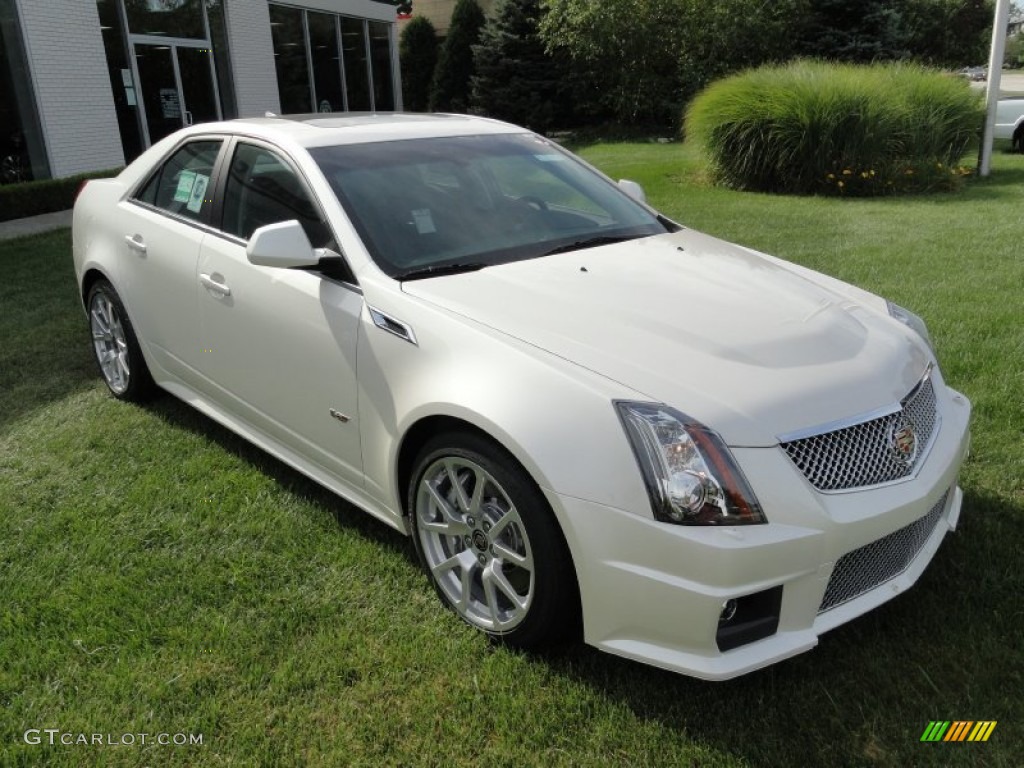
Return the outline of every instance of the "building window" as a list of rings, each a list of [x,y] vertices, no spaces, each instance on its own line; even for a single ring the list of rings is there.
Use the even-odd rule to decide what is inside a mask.
[[[383,22],[368,22],[373,76],[374,98],[374,108],[378,111],[393,111],[395,106],[392,71],[391,25]]]
[[[393,110],[396,102],[395,97],[391,24],[272,4],[270,10],[276,70],[282,111],[286,113]]]
[[[365,111],[373,109],[369,86],[369,75],[365,26],[365,20],[346,17],[341,17],[341,23],[345,71],[349,111]]]
[[[206,39],[206,34],[202,5],[194,0],[130,0],[125,3],[129,29],[132,34],[177,38]]]
[[[13,183],[35,179],[48,178],[50,174],[24,50],[14,0],[0,0],[0,184]]]
[[[284,113],[307,113],[312,111],[311,91],[305,38],[304,11],[271,4],[270,13],[275,62],[281,106]]]
[[[336,16],[324,13],[308,12],[307,16],[312,67],[313,67],[316,98],[315,110],[322,113],[345,111],[346,106],[341,69]]]

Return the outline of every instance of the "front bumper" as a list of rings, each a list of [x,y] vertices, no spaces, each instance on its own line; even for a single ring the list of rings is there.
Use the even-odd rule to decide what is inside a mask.
[[[771,522],[764,525],[708,528],[667,525],[624,510],[550,492],[547,496],[561,519],[574,557],[583,606],[585,640],[600,649],[666,669],[710,680],[722,680],[741,675],[813,648],[821,634],[875,608],[913,585],[931,561],[947,532],[956,528],[963,497],[955,482],[969,447],[969,401],[951,391],[940,433],[916,477],[884,487],[838,494],[821,494],[809,486],[780,448],[732,449]],[[837,602],[820,612],[835,567],[848,552],[876,550],[871,543],[900,537],[904,528],[919,536],[905,566],[864,591]],[[776,629],[768,636],[723,652],[716,637],[725,602],[780,587],[782,593]]]

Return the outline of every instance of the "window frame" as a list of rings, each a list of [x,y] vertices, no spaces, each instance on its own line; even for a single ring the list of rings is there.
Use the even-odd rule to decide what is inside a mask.
[[[141,199],[142,192],[164,168],[171,158],[187,145],[193,143],[219,141],[221,145],[214,160],[208,192],[218,188],[223,167],[224,153],[230,142],[230,136],[212,133],[186,136],[174,145],[134,187],[130,189],[126,197],[127,201],[178,222],[210,232],[215,231],[212,219],[217,207],[217,198],[213,197],[213,203],[203,208],[198,218],[187,217]]]
[[[224,230],[223,225],[224,202],[227,183],[230,175],[227,171],[239,145],[246,144],[271,152],[290,170],[294,173],[300,185],[329,231],[333,242],[337,247],[336,253],[342,258],[344,276],[313,267],[311,271],[317,272],[325,278],[347,286],[361,292],[353,270],[342,250],[336,230],[319,197],[313,189],[305,173],[294,159],[284,148],[264,139],[242,134],[227,136],[225,149],[218,158],[218,171],[214,189],[209,228],[211,233],[223,239],[245,248],[249,241]]]

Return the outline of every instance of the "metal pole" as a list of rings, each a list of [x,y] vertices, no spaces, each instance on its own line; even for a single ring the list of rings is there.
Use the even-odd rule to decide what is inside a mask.
[[[999,95],[1002,69],[1009,14],[1010,0],[996,0],[995,16],[988,71],[986,118],[980,151],[978,175],[984,177],[990,175],[990,170],[996,112]]]

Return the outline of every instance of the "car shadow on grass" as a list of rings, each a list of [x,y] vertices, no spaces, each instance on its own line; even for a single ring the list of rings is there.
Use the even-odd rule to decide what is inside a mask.
[[[338,527],[357,532],[367,539],[392,551],[408,555],[411,564],[416,562],[414,551],[407,537],[322,486],[318,483],[181,401],[167,394],[160,394],[143,407],[172,427],[201,434],[226,452],[241,459],[300,499],[322,510],[333,517]]]

